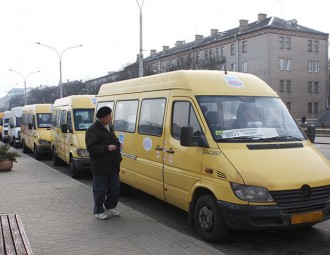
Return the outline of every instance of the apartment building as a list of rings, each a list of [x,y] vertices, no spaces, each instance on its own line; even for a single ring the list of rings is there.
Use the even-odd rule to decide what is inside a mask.
[[[309,119],[315,119],[327,109],[329,92],[328,47],[328,34],[302,26],[295,20],[285,20],[275,17],[269,17],[265,14],[259,14],[256,21],[250,23],[246,20],[240,20],[238,27],[226,31],[220,32],[216,29],[211,29],[210,36],[196,35],[193,42],[176,41],[175,47],[164,46],[161,53],[151,49],[150,56],[144,59],[145,73],[151,74],[181,69],[211,69],[244,72],[255,74],[269,84],[278,94],[297,119],[304,116]]]

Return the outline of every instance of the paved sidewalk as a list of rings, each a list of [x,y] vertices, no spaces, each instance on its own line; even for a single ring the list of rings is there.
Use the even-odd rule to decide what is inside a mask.
[[[13,212],[21,215],[22,221],[34,254],[59,254],[63,255],[82,254],[94,255],[101,254],[150,255],[159,254],[164,255],[223,254],[205,242],[201,241],[197,238],[191,237],[176,231],[137,211],[119,202],[118,208],[122,213],[121,217],[112,217],[105,221],[97,220],[92,213],[93,201],[91,188],[71,178],[20,152],[21,156],[15,164],[12,171],[0,172],[0,212],[5,213]]]

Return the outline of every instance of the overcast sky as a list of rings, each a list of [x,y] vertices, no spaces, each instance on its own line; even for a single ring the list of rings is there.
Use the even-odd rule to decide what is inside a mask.
[[[127,64],[134,62],[139,51],[139,8],[136,0],[1,0],[0,5],[0,96],[3,96],[10,87],[23,87],[24,81],[22,76],[8,70],[12,69],[27,77],[27,87],[35,87],[39,85],[59,85],[59,58],[55,50],[35,44],[39,42],[48,45],[56,49],[60,55],[68,47],[82,44],[82,47],[67,50],[62,56],[62,81],[73,80],[87,80],[105,75],[110,71],[117,71]],[[237,27],[241,18],[252,22],[256,21],[259,13],[265,13],[268,17],[274,16],[288,20],[296,19],[299,24],[326,33],[330,33],[330,16],[324,0],[237,0],[233,1],[213,0],[145,0],[142,10],[143,18],[143,41],[144,57],[149,56],[151,48],[161,52],[163,45],[173,47],[176,41],[181,40],[188,42],[194,40],[195,34],[209,36],[211,28],[222,31]],[[40,69],[40,73],[27,75]]]

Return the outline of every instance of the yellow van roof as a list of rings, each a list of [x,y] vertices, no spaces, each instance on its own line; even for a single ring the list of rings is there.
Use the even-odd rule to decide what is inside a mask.
[[[61,106],[71,106],[74,108],[95,108],[96,102],[96,100],[95,95],[74,95],[66,97],[62,98],[56,99],[53,105],[54,107]]]
[[[163,90],[180,89],[194,91],[195,95],[222,95],[267,96],[273,96],[278,97],[275,91],[261,79],[254,75],[246,73],[217,71],[211,70],[181,70],[160,74],[127,80],[113,83],[103,84],[99,90],[98,97],[109,95],[143,92],[148,91],[156,91]]]
[[[23,112],[30,112],[47,113],[51,113],[51,108],[52,104],[33,104],[31,105],[25,105],[23,108]]]

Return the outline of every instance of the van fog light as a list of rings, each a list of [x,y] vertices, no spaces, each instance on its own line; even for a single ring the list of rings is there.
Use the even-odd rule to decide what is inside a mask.
[[[89,157],[89,153],[88,153],[87,149],[77,149],[77,152],[78,156],[85,157]]]
[[[274,202],[274,201],[266,188],[257,186],[243,185],[244,184],[231,183],[232,190],[233,190],[236,196],[242,200],[250,202]]]

